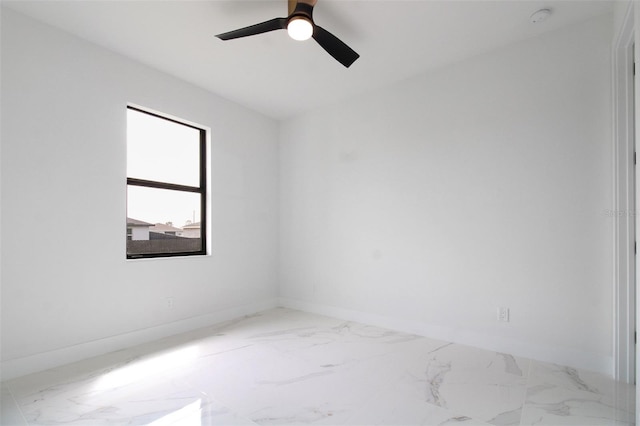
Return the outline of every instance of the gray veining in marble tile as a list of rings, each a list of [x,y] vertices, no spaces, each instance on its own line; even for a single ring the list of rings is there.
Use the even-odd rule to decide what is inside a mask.
[[[445,422],[438,423],[438,426],[455,425],[460,425],[464,426],[469,425],[478,425],[481,423],[479,423],[475,421],[471,418],[466,416],[461,416],[457,417],[453,417],[444,421]],[[486,424],[487,423],[482,423],[482,424]]]
[[[489,420],[488,423],[495,425],[519,425],[521,417],[522,412],[521,408],[519,408],[514,410],[501,413],[495,417]]]
[[[283,424],[352,425],[630,425],[634,418],[634,389],[597,374],[380,328],[287,309],[275,309],[70,365],[9,381],[2,386],[2,425],[68,424],[73,425],[162,425],[201,426],[217,424],[237,426]]]
[[[622,410],[617,407],[615,396],[622,385],[601,374],[577,370],[572,368],[534,361],[522,418],[522,424],[592,425],[623,424],[633,424],[635,416],[634,412]],[[626,387],[628,392],[633,392],[631,385]]]
[[[498,356],[502,358],[504,362],[505,366],[505,372],[511,374],[517,375],[519,376],[523,376],[523,372],[513,355],[498,353]]]
[[[427,383],[426,394],[426,402],[442,407],[446,407],[446,402],[442,397],[440,393],[440,388],[444,380],[445,375],[451,370],[451,363],[439,363],[433,358],[427,365],[426,379]]]

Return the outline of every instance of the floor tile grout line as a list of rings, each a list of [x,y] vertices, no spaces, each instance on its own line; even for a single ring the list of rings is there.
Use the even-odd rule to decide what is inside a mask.
[[[525,390],[521,408],[520,413],[519,425],[523,425],[523,419],[526,406],[527,399],[528,393],[531,377],[531,372],[532,368],[533,360],[529,359],[528,362],[526,378],[525,383]]]
[[[2,384],[6,389],[8,391],[12,401],[18,412],[21,419],[24,423],[24,425],[29,425],[29,423],[26,419],[26,417],[23,411],[21,406],[18,402],[11,387],[7,382],[3,382]]]

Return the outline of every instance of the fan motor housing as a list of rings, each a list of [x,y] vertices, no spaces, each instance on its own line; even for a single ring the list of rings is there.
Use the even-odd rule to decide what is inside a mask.
[[[313,19],[312,15],[313,11],[313,6],[302,2],[298,2],[294,10],[289,17],[289,21],[290,20],[295,17],[303,17],[309,19],[313,24]]]

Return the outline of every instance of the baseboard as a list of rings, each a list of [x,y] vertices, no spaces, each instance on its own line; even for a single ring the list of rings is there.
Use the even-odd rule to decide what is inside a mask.
[[[279,306],[377,326],[394,330],[406,332],[441,340],[523,357],[540,361],[547,362],[598,372],[613,377],[613,357],[601,356],[559,347],[548,347],[487,335],[446,327],[429,325],[425,323],[374,314],[315,303],[280,297]]]
[[[274,298],[243,305],[224,309],[210,313],[128,333],[105,338],[72,346],[5,361],[1,362],[1,377],[3,381],[12,379],[29,374],[49,369],[145,343],[178,334],[194,330],[261,311],[278,307],[278,300]]]
[[[446,341],[524,357],[598,372],[613,377],[613,357],[600,356],[556,347],[547,347],[459,330],[440,326],[435,326],[420,322],[391,317],[287,298],[276,298],[221,310],[207,314],[149,328],[33,355],[4,361],[1,364],[2,380],[8,380],[29,374],[57,367],[107,353],[167,337],[280,306],[415,334]]]

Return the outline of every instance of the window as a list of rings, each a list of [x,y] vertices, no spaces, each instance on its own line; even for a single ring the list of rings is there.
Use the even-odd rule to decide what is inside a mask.
[[[137,258],[200,255],[206,254],[206,130],[177,120],[131,107],[127,107],[127,197],[126,254],[128,259]]]

